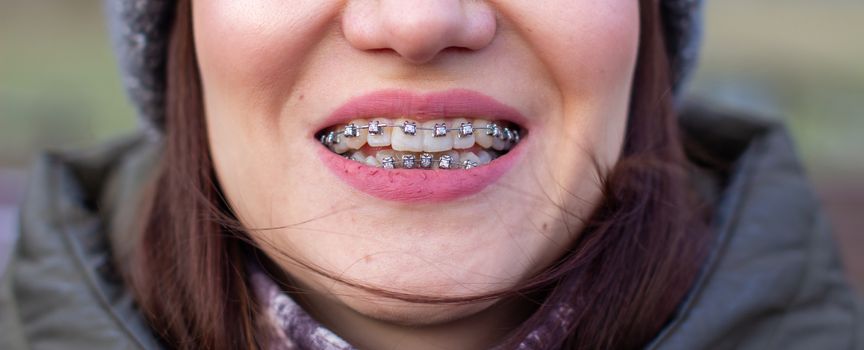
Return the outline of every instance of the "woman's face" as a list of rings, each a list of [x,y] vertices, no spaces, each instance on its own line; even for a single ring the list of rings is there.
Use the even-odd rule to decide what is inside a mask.
[[[205,0],[193,2],[195,43],[204,91],[209,142],[218,179],[234,212],[260,244],[301,285],[323,294],[333,302],[373,318],[402,322],[434,323],[475,313],[491,304],[422,306],[386,299],[331,281],[293,263],[286,256],[316,265],[344,279],[400,292],[451,297],[483,294],[515,285],[561,257],[601,198],[594,159],[604,166],[614,166],[622,145],[638,42],[638,2],[630,0],[456,1]],[[509,128],[511,139],[489,136],[494,124]],[[343,135],[344,124],[360,125],[356,138]],[[324,145],[319,137],[332,130],[339,143]],[[387,125],[371,136],[368,122],[376,120]],[[413,136],[401,128],[405,120],[419,128]],[[415,155],[415,167],[407,170],[403,155]],[[431,170],[420,166],[424,153],[432,157]],[[435,137],[435,124],[447,124],[443,136]],[[456,129],[472,121],[473,135]],[[450,155],[450,169],[446,169],[444,155]]]

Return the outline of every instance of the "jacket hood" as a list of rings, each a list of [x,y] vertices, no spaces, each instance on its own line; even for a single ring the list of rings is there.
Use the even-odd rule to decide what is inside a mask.
[[[163,0],[105,0],[105,9],[113,45],[119,64],[125,88],[136,109],[145,129],[151,131],[163,131],[164,125],[165,83],[168,38],[174,18],[175,1]],[[660,0],[664,23],[668,53],[673,66],[671,71],[674,90],[679,95],[697,61],[702,31],[702,0]]]
[[[132,223],[136,211],[135,200],[142,185],[153,172],[160,147],[138,135],[112,142],[96,150],[84,152],[43,154],[34,164],[25,198],[20,208],[19,234],[10,252],[0,252],[0,256],[10,253],[12,259],[0,273],[0,349],[112,349],[159,348],[158,344],[142,317],[136,312],[132,296],[125,290],[115,267],[115,262],[124,260],[131,247],[130,231],[120,223]]]
[[[718,165],[693,177],[713,200],[716,208],[712,225],[717,237],[699,278],[673,318],[647,349],[864,349],[864,310],[846,281],[829,232],[784,128],[771,121],[741,117],[735,114],[687,107],[680,121],[691,154],[708,154]],[[136,310],[132,298],[116,274],[116,264],[125,262],[132,241],[130,226],[134,221],[141,187],[151,178],[160,154],[160,145],[140,134],[116,142],[92,153],[51,153],[40,158],[32,172],[30,185],[21,212],[21,233],[14,245],[12,260],[0,277],[0,349],[56,348],[75,349],[157,348],[161,346]]]

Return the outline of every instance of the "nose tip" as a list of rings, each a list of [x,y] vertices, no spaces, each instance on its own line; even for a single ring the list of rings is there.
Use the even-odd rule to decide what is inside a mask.
[[[379,1],[357,1],[349,5],[343,16],[343,30],[346,38],[351,45],[360,50],[390,49],[407,61],[416,64],[428,63],[448,48],[479,50],[488,45],[494,37],[496,26],[494,13],[485,3],[476,1],[465,3],[457,0],[423,1],[399,0],[383,0]]]
[[[461,48],[475,50],[480,49],[489,42],[479,33],[466,30],[463,25],[466,20],[457,14],[449,16],[411,16],[411,18],[395,18],[386,21],[383,30],[385,31],[387,46],[396,52],[406,60],[415,63],[422,63],[430,61],[440,52],[448,48]]]

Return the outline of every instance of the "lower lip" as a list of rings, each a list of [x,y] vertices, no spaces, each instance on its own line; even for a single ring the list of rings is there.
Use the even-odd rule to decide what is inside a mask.
[[[466,170],[384,169],[370,166],[342,157],[323,147],[318,147],[320,156],[326,167],[347,184],[362,192],[383,200],[405,202],[437,202],[450,201],[476,194],[496,181],[516,164],[521,157],[523,147],[516,146],[504,155],[485,165]]]

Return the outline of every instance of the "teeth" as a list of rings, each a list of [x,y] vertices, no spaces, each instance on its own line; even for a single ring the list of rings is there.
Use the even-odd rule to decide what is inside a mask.
[[[418,152],[423,151],[423,135],[417,135],[416,122],[414,122],[403,118],[396,120],[396,127],[392,128],[391,137],[391,146],[394,150],[401,151],[405,151]]]
[[[454,134],[446,131],[448,126],[444,120],[436,120],[434,121],[428,121],[422,124],[423,132],[422,150],[428,152],[439,152],[451,150],[454,146]]]
[[[351,159],[362,163],[365,162],[366,158],[366,157],[363,153],[363,152],[358,150],[358,151],[353,152],[351,156]]]
[[[359,136],[359,129],[358,125],[353,122],[346,125],[346,126],[343,131],[343,136],[350,138],[356,137]]]
[[[458,124],[458,132],[457,137],[461,138],[465,138],[473,135],[473,126],[471,122],[464,121],[460,121]]]
[[[365,130],[361,130],[359,127],[367,125],[367,121],[362,119],[353,121],[346,126],[343,131],[343,137],[340,139],[351,149],[359,149],[365,145],[367,141],[367,134],[368,134]]]
[[[476,144],[484,148],[488,148],[492,147],[493,141],[493,137],[489,134],[489,130],[483,129],[476,129],[477,128],[485,128],[492,123],[490,121],[483,119],[476,119],[472,122],[475,129],[474,138]]]
[[[448,131],[446,123],[442,121],[442,123],[435,123],[432,129],[433,131],[433,136],[436,137],[443,137],[448,135]]]
[[[452,126],[454,128],[458,128],[459,130],[456,135],[453,139],[453,149],[465,149],[469,148],[473,146],[475,142],[475,138],[473,130],[473,123],[472,123],[466,119],[461,118],[453,119]],[[466,132],[470,131],[470,133]]]
[[[395,161],[394,157],[388,156],[383,158],[382,163],[383,168],[388,169],[394,169],[395,167]]]
[[[367,156],[365,160],[365,164],[369,166],[376,167],[377,167],[381,166],[380,162],[373,156]]]
[[[450,167],[443,169],[453,169],[457,168],[460,160],[460,155],[458,151],[452,150],[447,152],[446,151],[445,155],[448,156],[451,161],[450,163]],[[439,166],[440,168],[440,163]]]
[[[396,153],[391,150],[379,150],[375,155],[375,159],[380,163],[383,165],[384,163],[385,158],[388,158],[395,159],[395,154]]]
[[[491,123],[486,125],[486,134],[491,136],[494,138],[501,137],[502,133],[501,135],[502,130],[501,130],[500,126],[495,123]]]
[[[475,167],[480,164],[480,160],[479,158],[475,153],[471,152],[464,152],[460,153],[460,164],[467,168],[466,164],[473,164],[472,168],[473,167]]]
[[[327,135],[322,136],[322,139],[326,144],[331,145],[339,142],[335,132],[331,131],[326,134]]]
[[[401,127],[402,131],[405,135],[412,135],[412,136],[416,135],[417,127],[417,123],[413,121],[405,120],[404,119],[401,123]]]
[[[370,146],[375,147],[391,146],[391,130],[395,128],[389,127],[393,125],[391,120],[382,118],[376,118],[370,122],[374,124],[371,126],[367,125],[369,131],[367,137],[367,142]],[[380,131],[376,134],[371,131],[375,130],[374,126],[377,121],[378,131]],[[384,127],[385,124],[388,127]]]
[[[521,137],[517,129],[511,129],[509,123],[502,123],[481,119],[471,119],[461,118],[432,120],[420,123],[407,118],[399,118],[395,120],[383,118],[374,118],[370,120],[357,119],[322,133],[319,137],[320,142],[345,158],[371,166],[392,169],[467,169],[488,164],[518,143]],[[364,153],[366,143],[371,147],[379,147],[386,148],[370,154]]]
[[[446,152],[452,157],[454,161],[459,162],[457,161],[461,160],[461,156],[459,152],[454,150],[453,150]]]
[[[433,163],[433,157],[432,155],[427,153],[423,153],[420,158],[420,167],[425,168],[431,168]]]
[[[404,156],[403,154],[401,158],[402,162],[402,167],[408,169],[414,168],[415,164],[415,156],[410,154],[405,154]]]
[[[370,121],[367,125],[367,130],[368,134],[375,135],[380,135],[383,131],[383,127],[384,127],[380,121]]]
[[[337,133],[332,131],[327,134],[327,141],[330,145],[331,149],[336,153],[340,154],[344,153],[349,149],[348,145],[344,142],[345,138],[343,137],[341,133]]]
[[[488,164],[491,162],[492,158],[491,154],[489,152],[481,150],[477,154],[477,156],[479,160],[479,164],[482,165]]]
[[[427,169],[469,169],[490,163],[494,159],[495,155],[484,150],[459,152],[454,150],[439,153],[439,156],[429,153],[416,154],[405,152],[397,152],[390,150],[383,150],[379,151],[373,156],[367,156],[360,150],[346,153],[343,157],[374,167],[381,167],[387,169],[414,169],[418,168]]]
[[[497,134],[498,136],[493,138],[492,147],[492,149],[500,151],[503,150],[508,149],[510,144],[507,140],[505,140],[503,132],[499,131]]]
[[[460,160],[470,160],[475,162],[479,162],[480,159],[479,159],[478,155],[473,152],[461,152],[460,155]]]
[[[438,164],[438,168],[443,169],[451,169],[453,166],[455,162],[452,157],[451,155],[447,154],[440,156]]]

